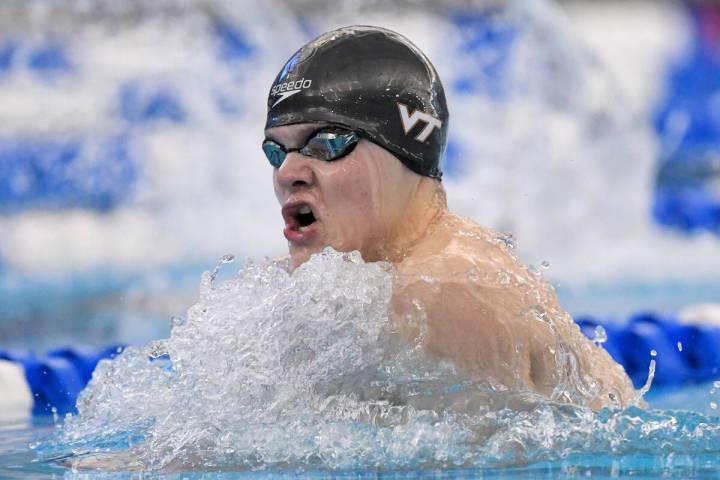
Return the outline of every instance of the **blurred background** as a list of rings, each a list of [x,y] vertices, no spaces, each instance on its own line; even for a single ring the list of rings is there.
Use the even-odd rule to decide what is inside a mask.
[[[444,82],[451,112],[450,140],[443,167],[450,208],[480,223],[515,235],[522,259],[536,267],[556,287],[564,306],[573,314],[620,319],[635,311],[677,312],[693,305],[720,301],[720,11],[715,2],[625,1],[376,1],[84,0],[0,0],[0,347],[43,349],[76,344],[142,343],[168,334],[171,315],[181,316],[194,301],[201,272],[212,268],[223,254],[258,260],[286,252],[282,220],[272,191],[271,170],[260,149],[268,89],[281,66],[302,44],[326,30],[351,24],[378,24],[406,35],[430,56]],[[229,275],[241,267],[241,260],[224,269]]]

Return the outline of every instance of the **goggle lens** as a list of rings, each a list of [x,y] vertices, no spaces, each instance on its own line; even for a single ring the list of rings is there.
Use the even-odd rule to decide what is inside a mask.
[[[284,161],[288,153],[298,151],[302,154],[319,160],[328,161],[332,161],[337,160],[351,153],[358,142],[360,138],[356,132],[347,130],[334,128],[330,130],[324,128],[310,135],[304,146],[294,149],[286,149],[281,145],[271,140],[267,139],[262,143],[263,150],[271,165],[275,168],[279,168]]]
[[[284,161],[287,154],[284,148],[280,145],[276,143],[271,140],[265,140],[263,143],[262,148],[270,164],[275,168],[279,168]]]
[[[340,133],[334,132],[320,132],[310,138],[306,144],[300,151],[303,155],[326,161],[332,161],[350,153],[349,149],[355,145],[359,138],[355,132]]]

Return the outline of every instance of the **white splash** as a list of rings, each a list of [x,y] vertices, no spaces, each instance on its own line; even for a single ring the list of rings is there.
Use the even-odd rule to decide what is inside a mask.
[[[356,253],[343,254],[327,249],[290,274],[278,263],[248,264],[232,279],[216,285],[208,272],[203,276],[198,303],[189,309],[185,322],[176,322],[170,337],[143,348],[129,348],[113,361],[102,361],[78,403],[79,415],[68,417],[56,438],[38,448],[44,459],[62,458],[77,468],[132,471],[314,469],[318,470],[437,468],[500,466],[563,458],[575,453],[654,453],[663,442],[682,452],[715,451],[720,447],[720,425],[708,418],[701,428],[695,415],[630,410],[595,412],[585,407],[552,402],[527,392],[514,392],[474,382],[456,372],[453,364],[427,357],[419,346],[407,343],[394,329],[388,315],[393,273],[386,263],[365,264]],[[568,389],[578,376],[569,374]]]

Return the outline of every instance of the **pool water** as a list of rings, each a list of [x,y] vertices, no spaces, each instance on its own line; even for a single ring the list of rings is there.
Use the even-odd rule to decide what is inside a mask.
[[[720,460],[717,451],[690,455],[664,450],[655,454],[636,454],[610,455],[604,454],[571,456],[563,460],[540,462],[518,467],[504,468],[462,469],[458,468],[401,470],[384,471],[378,470],[353,470],[323,471],[307,469],[289,469],[265,470],[257,472],[243,471],[202,471],[167,473],[145,473],[142,478],[214,479],[237,478],[295,477],[300,473],[307,477],[324,478],[346,477],[379,478],[522,478],[533,479],[570,478],[588,476],[595,478],[622,478],[630,476],[637,478],[717,478],[720,474]],[[59,461],[42,461],[29,446],[45,440],[52,435],[56,428],[51,417],[40,417],[28,422],[0,424],[0,478],[11,479],[82,478],[138,478],[138,472],[117,472],[77,471],[61,466]],[[650,411],[669,408],[706,412],[708,421],[715,422],[720,429],[720,422],[709,404],[719,396],[709,393],[714,387],[711,383],[664,391],[651,391],[647,398]]]

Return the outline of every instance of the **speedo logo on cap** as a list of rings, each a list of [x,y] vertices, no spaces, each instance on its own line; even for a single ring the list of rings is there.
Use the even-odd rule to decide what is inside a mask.
[[[293,95],[297,94],[301,91],[310,87],[312,83],[312,80],[302,78],[296,81],[293,81],[277,84],[272,87],[270,92],[271,96],[280,96],[272,105],[271,108],[275,107],[279,103]]]

